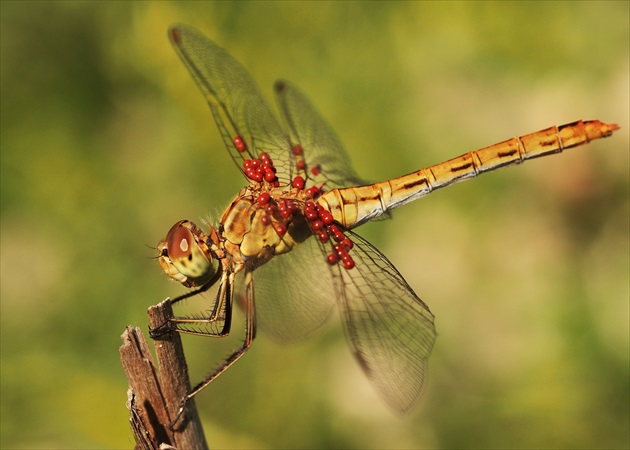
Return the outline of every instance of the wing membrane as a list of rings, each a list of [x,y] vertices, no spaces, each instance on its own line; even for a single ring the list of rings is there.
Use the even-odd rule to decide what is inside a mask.
[[[421,301],[389,260],[368,242],[350,231],[344,231],[355,242],[351,252],[356,264],[354,269],[346,270],[340,265],[335,265],[335,284],[340,300],[339,304],[348,342],[359,363],[381,396],[392,409],[402,413],[408,411],[418,400],[426,380],[429,358],[436,336],[434,317],[425,303]]]
[[[173,46],[207,100],[229,153],[241,172],[243,160],[257,157],[262,152],[269,153],[274,162],[280,182],[286,184],[290,181],[289,153],[290,145],[289,138],[278,122],[253,79],[240,63],[221,48],[193,28],[186,25],[176,25],[168,31]],[[242,153],[236,150],[233,139],[237,136],[246,142],[247,150]]]
[[[304,339],[316,333],[328,319],[333,311],[336,298],[331,272],[327,263],[320,253],[317,241],[314,237],[310,237],[288,253],[276,256],[271,261],[256,269],[253,273],[256,287],[255,298],[258,328],[274,339],[281,342],[291,342]]]
[[[306,185],[319,184],[323,183],[327,190],[334,188],[365,184],[354,171],[341,142],[332,128],[321,116],[304,94],[293,84],[284,80],[278,80],[275,85],[276,98],[282,116],[287,125],[293,142],[300,144],[304,151],[304,156],[308,169],[318,168],[320,173],[315,175],[307,170],[308,179]]]

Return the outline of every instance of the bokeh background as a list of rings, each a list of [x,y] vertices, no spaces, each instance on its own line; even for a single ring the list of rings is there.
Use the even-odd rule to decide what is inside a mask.
[[[629,80],[629,2],[366,2],[242,2],[1,2],[1,13],[1,448],[130,448],[134,444],[125,407],[127,385],[119,360],[120,335],[128,323],[146,328],[146,307],[183,291],[159,272],[154,247],[176,220],[216,216],[244,183],[225,151],[205,102],[167,41],[166,30],[174,21],[192,24],[221,45],[246,66],[271,101],[273,80],[284,77],[301,86],[340,135],[360,175],[375,180],[393,177],[514,136],[582,118],[618,122],[622,128],[612,138],[449,188],[395,212],[393,220],[366,225],[360,232],[385,253],[434,312],[439,335],[430,364],[430,378],[423,401],[409,417],[397,418],[381,403],[346,348],[338,316],[322,335],[303,344],[280,346],[260,335],[250,353],[196,399],[211,447],[548,448],[628,448],[629,444]],[[184,339],[192,377],[197,381],[241,339],[239,321],[229,340]]]

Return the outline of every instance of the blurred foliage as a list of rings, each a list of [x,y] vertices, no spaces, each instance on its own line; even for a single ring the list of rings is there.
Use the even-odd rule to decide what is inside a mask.
[[[244,63],[270,99],[272,81],[283,76],[301,85],[340,134],[360,174],[371,179],[392,177],[519,134],[582,118],[618,122],[623,128],[610,139],[446,190],[396,212],[394,220],[366,225],[363,233],[388,255],[435,314],[439,333],[426,396],[411,417],[396,418],[382,405],[347,351],[337,318],[329,331],[303,345],[277,346],[261,336],[246,357],[197,398],[211,447],[239,447],[627,448],[629,431],[628,308],[629,301],[628,88],[628,2],[172,2],[21,2],[1,1],[1,443],[1,448],[131,448],[133,444],[125,407],[126,383],[118,358],[119,337],[127,323],[146,327],[146,307],[182,291],[158,271],[153,248],[175,220],[218,215],[243,182],[225,152],[204,101],[168,43],[165,30],[172,22],[190,22]],[[199,380],[241,337],[237,331],[226,342],[196,338],[184,340],[193,377]]]

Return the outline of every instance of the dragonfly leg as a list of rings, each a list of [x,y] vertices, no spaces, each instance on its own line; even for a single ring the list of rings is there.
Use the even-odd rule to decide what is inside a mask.
[[[220,286],[215,299],[213,308],[209,316],[200,315],[198,316],[192,316],[172,317],[169,321],[173,330],[183,333],[203,336],[216,337],[224,337],[230,333],[232,315],[233,293],[234,274],[225,270],[221,278]],[[208,328],[218,322],[223,324],[221,328]]]
[[[225,273],[219,271],[206,283],[199,288],[177,297],[170,301],[171,305],[183,300],[205,292],[217,282],[221,277],[222,289],[219,290],[218,300],[222,299],[221,295],[224,290],[224,279],[228,277]],[[158,338],[173,331],[178,331],[177,323],[185,322],[184,318],[176,318],[176,317],[154,328],[149,328],[149,334],[151,338]],[[218,320],[218,314],[220,301],[216,301],[210,319],[214,321]],[[199,322],[199,320],[194,320],[194,322]],[[229,332],[229,324],[228,326],[228,334]]]
[[[213,277],[207,282],[197,289],[196,289],[185,294],[179,296],[171,300],[172,305],[179,302],[183,300],[194,296],[204,292],[214,285],[219,279],[223,277],[225,271],[217,271]]]
[[[256,333],[256,325],[254,299],[254,290],[252,272],[247,271],[245,275],[246,288],[244,309],[245,313],[245,336],[242,345],[238,348],[230,355],[216,368],[192,389],[190,393],[183,397],[175,419],[168,425],[171,429],[179,420],[185,409],[186,403],[202,390],[216,379],[246,353],[246,351],[250,348]],[[232,300],[231,296],[228,299],[231,306]]]

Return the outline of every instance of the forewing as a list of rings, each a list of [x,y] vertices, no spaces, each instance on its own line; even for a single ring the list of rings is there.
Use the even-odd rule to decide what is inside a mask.
[[[246,159],[257,158],[261,152],[267,152],[272,158],[277,171],[276,175],[281,183],[286,184],[290,181],[289,155],[290,143],[287,133],[283,130],[261,93],[255,82],[243,66],[224,50],[189,25],[176,25],[169,30],[170,39],[176,51],[204,95],[211,109],[228,151],[240,170],[243,172],[242,162]],[[234,138],[238,136],[246,143],[246,151],[240,152],[235,148]]]
[[[365,184],[354,171],[342,144],[332,128],[321,116],[304,94],[293,84],[284,80],[278,80],[275,85],[276,97],[280,112],[288,128],[293,144],[298,144],[303,148],[306,165],[307,185],[324,185],[325,189],[329,190],[334,188]]]
[[[277,255],[271,261],[254,270],[255,302],[257,327],[265,334],[280,342],[293,342],[309,337],[319,330],[331,315],[336,299],[331,272],[319,249],[317,241],[314,237],[310,237],[286,254]]]
[[[345,231],[354,244],[350,252],[356,266],[348,271],[340,264],[334,266],[335,284],[340,300],[339,304],[348,342],[359,363],[386,403],[395,411],[403,413],[409,410],[419,399],[427,377],[428,361],[436,336],[434,317],[427,305],[418,298],[412,289],[388,259],[368,242],[350,231]]]

